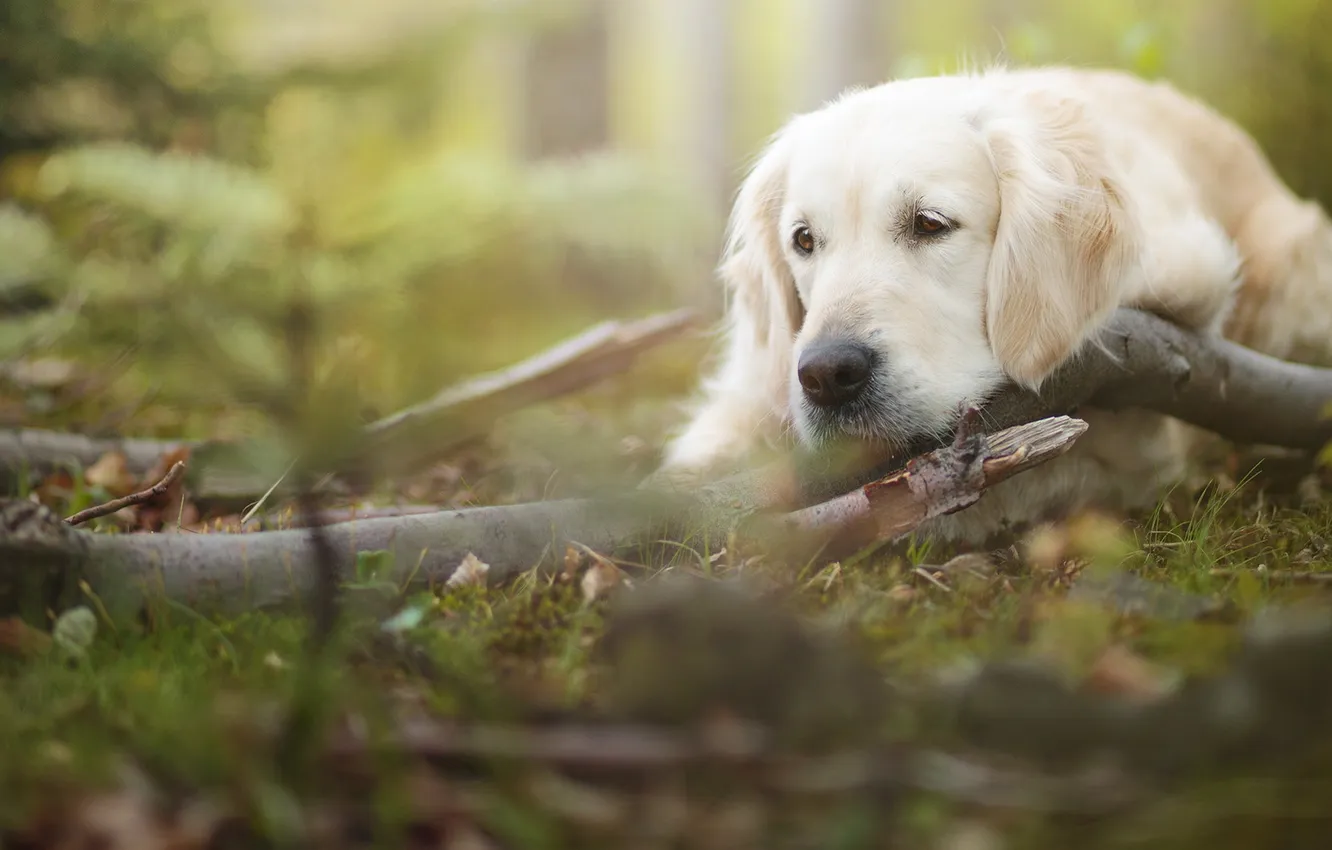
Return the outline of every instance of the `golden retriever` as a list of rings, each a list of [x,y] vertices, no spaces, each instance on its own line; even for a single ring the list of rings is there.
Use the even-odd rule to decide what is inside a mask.
[[[1224,334],[1274,356],[1322,362],[1332,351],[1332,227],[1320,206],[1297,197],[1284,185],[1249,135],[1227,119],[1171,87],[1119,72],[1052,67],[908,79],[857,90],[787,123],[770,141],[737,193],[720,273],[730,290],[721,362],[703,385],[703,402],[669,445],[659,475],[678,481],[719,473],[793,434],[812,448],[840,439],[891,450],[919,436],[948,434],[965,403],[981,403],[1009,380],[1033,388],[1092,338],[1100,323],[1120,306],[1143,307],[1203,332]],[[1091,428],[1068,455],[993,489],[979,504],[922,528],[927,535],[977,543],[1009,524],[1024,524],[1090,506],[1117,511],[1147,506],[1184,473],[1191,433],[1181,422],[1144,412],[1082,411]]]

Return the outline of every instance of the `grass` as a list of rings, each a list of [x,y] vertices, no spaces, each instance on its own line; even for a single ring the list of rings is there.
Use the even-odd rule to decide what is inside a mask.
[[[864,656],[875,679],[911,690],[986,660],[1025,658],[1045,662],[1069,683],[1083,684],[1112,649],[1151,665],[1157,677],[1215,674],[1233,659],[1244,619],[1260,607],[1321,598],[1324,591],[1309,575],[1332,574],[1332,500],[1307,479],[1297,488],[1260,468],[1231,486],[1223,473],[1198,492],[1180,488],[1152,514],[1125,522],[1085,516],[1032,533],[1011,549],[968,560],[934,545],[878,547],[842,561],[785,565],[721,548],[675,547],[644,568],[622,567],[641,590],[663,571],[750,578],[857,652],[825,655],[768,642],[784,628],[776,621],[748,625],[741,614],[692,629],[688,620],[627,676],[611,676],[607,660],[609,602],[587,602],[578,578],[528,576],[504,589],[461,587],[409,600],[367,586],[350,589],[330,665],[303,676],[305,622],[299,614],[260,614],[214,623],[167,605],[150,630],[100,632],[83,658],[12,650],[0,662],[0,824],[29,828],[57,803],[74,804],[88,788],[124,787],[126,758],[155,790],[178,802],[212,794],[226,800],[266,846],[289,833],[297,813],[333,803],[391,847],[407,828],[416,774],[391,759],[367,768],[376,779],[362,794],[350,768],[324,766],[279,720],[305,688],[319,688],[313,731],[356,721],[381,732],[408,706],[438,716],[538,724],[589,712],[670,709],[672,722],[697,723],[714,714],[713,698],[728,687],[773,688],[773,697],[755,708],[785,723],[830,727],[859,741],[864,734],[914,735],[912,722],[870,712],[844,658]],[[1312,793],[1307,784],[1284,786],[1274,780],[1247,790],[1232,784],[1188,788],[1113,824],[1016,812],[985,813],[928,795],[911,801],[890,820],[863,800],[812,795],[789,808],[727,787],[727,808],[693,813],[743,821],[744,805],[767,806],[765,817],[822,846],[882,847],[883,828],[912,847],[964,829],[1001,831],[1016,847],[1106,846],[1252,847],[1275,822],[1291,830],[1282,846],[1313,846],[1310,821],[1290,812]],[[497,503],[573,495],[633,480],[649,467],[695,358],[685,345],[648,361],[641,370],[583,394],[510,418],[485,447],[470,450],[412,484],[422,497],[444,504]],[[465,819],[502,847],[619,846],[590,826],[595,809],[619,805],[620,789],[575,802],[579,789],[533,791],[531,778],[509,769],[483,775]],[[418,606],[421,625],[388,635],[380,624],[402,606]],[[719,680],[717,670],[756,670],[754,679]],[[81,485],[69,496],[80,505],[92,497]],[[1189,604],[1212,613],[1180,616]],[[1114,583],[1127,574],[1143,584]],[[574,554],[585,570],[591,556]]]

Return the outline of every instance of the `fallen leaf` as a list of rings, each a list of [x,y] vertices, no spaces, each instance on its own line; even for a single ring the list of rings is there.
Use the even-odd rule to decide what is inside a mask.
[[[1114,644],[1107,647],[1092,666],[1083,684],[1086,689],[1094,692],[1120,695],[1138,699],[1154,699],[1163,695],[1171,688],[1172,678],[1163,669],[1120,644]]]
[[[119,451],[111,451],[103,455],[85,471],[84,478],[89,485],[101,487],[116,497],[124,496],[136,491],[136,479],[130,472],[125,455]]]
[[[7,365],[4,369],[4,377],[21,388],[45,390],[49,391],[62,389],[72,383],[78,376],[78,365],[72,361],[49,357],[20,361]]]
[[[103,847],[107,850],[155,850],[168,848],[168,837],[165,826],[156,815],[150,802],[129,791],[99,795],[85,801],[75,810],[65,846]]]
[[[576,575],[583,562],[583,557],[577,548],[572,545],[568,545],[563,559],[562,578],[569,579],[573,579]]]
[[[33,494],[40,503],[48,507],[54,507],[59,504],[68,501],[73,494],[74,486],[74,480],[72,474],[63,469],[46,476],[34,489]]]
[[[200,514],[196,506],[186,499],[186,479],[189,475],[183,475],[170,485],[164,494],[153,498],[137,507],[139,528],[148,531],[160,531],[168,527],[191,527],[199,521]],[[190,447],[182,446],[164,454],[155,465],[133,489],[138,490],[146,489],[160,482],[177,461],[188,464],[190,456]]]
[[[468,552],[464,558],[447,581],[445,585],[452,587],[471,585],[485,586],[490,565],[479,560],[472,552]]]
[[[1047,573],[1057,571],[1068,556],[1069,545],[1068,536],[1062,528],[1052,525],[1043,525],[1033,530],[1025,541],[1026,558],[1034,570]]]
[[[918,589],[906,584],[898,584],[887,591],[886,595],[889,600],[895,603],[908,603],[913,601],[920,595]]]
[[[18,617],[10,617],[0,620],[0,651],[6,652],[24,657],[31,657],[47,651],[53,642],[51,636],[41,630],[31,626]]]
[[[581,586],[585,602],[590,603],[602,598],[609,594],[612,589],[620,584],[623,578],[619,569],[611,562],[603,558],[594,558],[582,578]]]

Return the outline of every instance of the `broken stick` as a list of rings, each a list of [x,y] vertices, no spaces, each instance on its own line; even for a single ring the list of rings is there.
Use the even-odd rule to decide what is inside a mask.
[[[369,455],[388,472],[409,471],[447,454],[462,444],[487,432],[498,418],[537,403],[575,392],[629,369],[643,353],[683,335],[698,322],[694,311],[685,309],[629,321],[607,321],[503,370],[479,376],[444,390],[431,399],[382,419],[366,427]],[[158,463],[162,456],[185,445],[199,453],[225,444],[211,441],[161,441],[141,439],[101,439],[36,429],[0,430],[0,486],[10,485],[20,474],[47,472],[68,464],[86,468],[111,451],[123,452],[129,472],[142,475]],[[196,498],[248,501],[262,493],[273,483],[269,475],[208,475],[208,460],[200,453],[193,458],[192,487]]]
[[[966,508],[978,501],[987,488],[1066,453],[1089,426],[1084,421],[1063,416],[1053,417],[988,435],[965,428],[960,429],[950,451],[935,451],[909,461],[903,470],[820,504],[784,515],[781,525],[805,536],[836,537],[839,548],[861,546],[877,540],[893,540],[911,532],[926,521]]]
[[[115,513],[128,507],[146,502],[165,493],[185,471],[185,463],[177,461],[162,479],[148,488],[102,504],[93,506],[78,512],[64,519],[68,525],[74,526]]]
[[[499,416],[539,402],[575,392],[612,375],[626,371],[642,353],[677,337],[697,323],[696,312],[686,309],[633,321],[610,321],[598,325],[546,351],[500,371],[482,375],[445,390],[429,400],[376,421],[367,427],[371,455],[378,459],[389,454],[394,468],[410,469],[448,453],[460,445],[485,433]]]
[[[1273,446],[1315,452],[1332,442],[1332,369],[1280,360],[1227,340],[1191,332],[1155,315],[1135,309],[1119,309],[1101,331],[1096,345],[1087,345],[1078,356],[1063,365],[1035,392],[1011,385],[983,405],[985,428],[995,431],[1042,417],[1075,413],[1083,407],[1114,411],[1140,409],[1168,415],[1237,443]],[[806,505],[820,502],[901,468],[907,458],[933,448],[937,443],[921,442],[903,455],[865,470],[833,472],[818,458],[798,458],[801,492],[793,498]],[[749,492],[772,490],[772,479],[790,475],[788,470],[767,470],[766,480],[737,478],[725,484],[735,498],[746,499]]]

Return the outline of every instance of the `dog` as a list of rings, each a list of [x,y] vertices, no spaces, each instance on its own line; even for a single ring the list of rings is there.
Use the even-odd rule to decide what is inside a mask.
[[[967,404],[981,404],[1009,382],[1033,389],[1091,340],[1116,307],[1144,308],[1204,334],[1220,334],[1275,357],[1323,364],[1332,352],[1332,226],[1320,205],[1300,198],[1285,185],[1250,135],[1229,119],[1168,84],[1112,70],[1036,66],[914,78],[849,91],[816,110],[795,116],[769,139],[737,191],[719,271],[729,293],[719,359],[686,426],[667,443],[658,475],[677,484],[718,475],[794,438],[813,449],[849,441],[885,455],[922,437],[946,437]],[[1183,476],[1199,433],[1176,420],[1147,412],[1081,410],[1090,429],[1067,455],[991,489],[975,506],[925,524],[919,534],[958,542],[980,543],[999,533],[1089,508],[1123,512],[1148,507]]]

